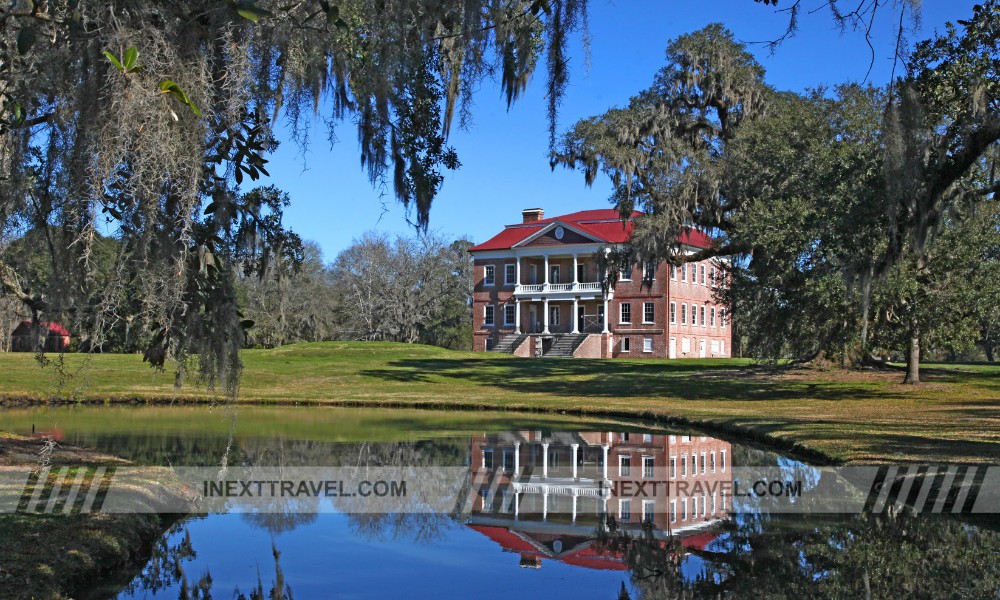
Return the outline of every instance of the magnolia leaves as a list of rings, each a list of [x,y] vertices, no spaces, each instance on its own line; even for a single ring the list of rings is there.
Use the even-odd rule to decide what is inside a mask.
[[[139,53],[137,47],[133,46],[126,49],[120,58],[109,51],[104,51],[105,57],[122,75],[126,76],[135,73],[142,73],[146,68],[138,62]],[[159,92],[171,95],[183,104],[189,107],[196,116],[202,117],[201,111],[190,99],[181,87],[175,81],[167,79],[159,82]],[[176,121],[179,117],[171,110],[172,115]]]
[[[109,51],[104,52],[105,57],[124,75],[131,73],[140,72],[145,68],[138,63],[138,51],[136,47],[132,46],[127,49],[120,60],[114,54]]]
[[[159,88],[162,93],[168,93],[172,95],[181,102],[190,108],[196,116],[201,117],[202,114],[196,105],[190,100],[186,94],[178,84],[171,80],[165,80],[160,83]]]

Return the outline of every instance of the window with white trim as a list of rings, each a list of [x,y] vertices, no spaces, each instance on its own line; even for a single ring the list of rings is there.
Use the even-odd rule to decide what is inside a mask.
[[[716,452],[712,451],[709,456],[710,458],[710,469],[712,473],[715,473],[716,471],[717,466],[716,461]]]
[[[556,326],[560,325],[560,306],[550,306],[550,325]]]
[[[654,476],[654,456],[642,456],[642,479],[652,479]]]
[[[682,338],[681,349],[682,353],[689,353],[691,350],[690,339],[685,337],[686,338]]]
[[[626,477],[630,476],[631,456],[629,455],[619,455],[619,476]]]
[[[503,449],[502,462],[502,468],[506,471],[513,471],[514,467],[514,449],[507,448]]]
[[[643,323],[649,324],[655,322],[655,306],[654,302],[643,302]]]
[[[682,521],[686,521],[688,518],[688,499],[684,498],[682,501],[681,518]]]
[[[697,453],[692,453],[691,458],[691,475],[697,475],[698,471],[698,457]]]
[[[720,470],[723,472],[727,471],[726,470],[726,452],[727,451],[724,450],[720,451]]]
[[[484,277],[483,284],[486,286],[491,286],[495,285],[495,269],[494,265],[484,265]]]
[[[630,338],[626,336],[622,338],[621,343],[621,351],[624,352],[630,352]]]
[[[647,523],[652,523],[655,518],[655,500],[643,500],[642,504],[643,510],[643,521]]]
[[[710,310],[710,326],[714,328],[716,325],[716,309],[713,305]]]
[[[648,261],[643,263],[643,278],[647,281],[655,281],[655,265],[652,261]]]
[[[482,465],[484,469],[493,469],[494,465],[494,454],[493,449],[484,449],[482,456]]]
[[[632,264],[628,264],[624,270],[620,271],[620,280],[625,281],[631,281],[633,273],[633,268]]]
[[[681,455],[681,476],[682,478],[687,476],[687,463],[688,459],[686,454]]]
[[[720,324],[721,328],[725,328],[726,326],[726,317],[727,317],[725,308],[721,308],[723,309],[720,309]]]
[[[681,324],[686,326],[687,322],[687,305],[685,304],[681,304]]]
[[[716,287],[717,281],[717,276],[716,267],[712,266],[714,267],[711,267],[711,282],[714,288],[715,285]]]
[[[513,304],[506,304],[504,307],[504,324],[507,326],[514,326],[516,318],[516,306]]]
[[[700,281],[701,285],[705,285],[707,284],[706,275],[706,269],[704,265],[700,265]]]
[[[550,265],[550,273],[549,284],[560,284],[560,278],[561,272],[560,265]]]
[[[671,275],[670,276],[671,280],[676,280],[677,278],[677,269],[676,265],[671,265],[670,267],[670,271]]]
[[[701,304],[700,309],[700,324],[701,328],[706,326],[706,306]]]
[[[702,491],[701,497],[702,513],[702,517],[707,516],[707,493]]]
[[[669,456],[669,475],[670,479],[676,479],[677,471],[677,456]]]
[[[643,337],[643,353],[653,353],[653,337]]]
[[[489,304],[484,306],[484,326],[491,327],[495,325],[495,313],[494,315],[495,307]]]
[[[683,282],[687,282],[688,280],[688,276],[687,265],[686,264],[680,266],[681,276],[681,281]]]
[[[676,499],[670,500],[670,519],[671,523],[677,523],[677,503]]]
[[[486,338],[485,343],[485,347],[486,351],[490,351],[493,349],[494,345],[494,340],[491,338]]]
[[[692,518],[697,518],[698,516],[698,498],[699,497],[695,496],[691,498],[692,502]]]
[[[713,516],[717,511],[717,494],[713,491],[712,498],[712,509]]]
[[[620,305],[620,324],[631,324],[631,303],[627,302],[622,302]]]
[[[670,323],[676,324],[676,311],[677,307],[676,306],[676,302],[670,302]]]
[[[706,475],[707,469],[706,452],[702,451],[704,452],[701,452],[701,473]]]
[[[619,520],[623,522],[629,522],[631,519],[631,499],[621,499],[619,502]]]
[[[505,285],[512,285],[516,284],[516,264],[510,263],[505,265]]]

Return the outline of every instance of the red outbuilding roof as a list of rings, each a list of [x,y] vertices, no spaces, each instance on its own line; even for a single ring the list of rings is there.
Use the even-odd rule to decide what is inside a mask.
[[[61,324],[54,322],[38,322],[37,324],[39,328],[48,330],[48,335],[69,336],[70,332]],[[32,321],[22,321],[18,327],[12,332],[13,336],[30,334],[32,327]]]
[[[597,209],[581,211],[531,222],[508,225],[498,234],[486,241],[471,248],[469,252],[509,249],[556,222],[563,224],[593,238],[602,243],[617,244],[626,242],[631,234],[633,227],[633,219],[644,213],[635,211],[627,222],[623,222],[617,209]],[[681,235],[679,241],[684,244],[706,249],[712,245],[712,239],[700,230],[688,229]]]

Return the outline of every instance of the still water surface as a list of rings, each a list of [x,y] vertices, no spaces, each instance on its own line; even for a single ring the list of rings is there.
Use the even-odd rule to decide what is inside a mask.
[[[739,505],[716,491],[741,466],[777,466],[807,480],[820,477],[818,470],[790,457],[729,440],[631,422],[543,415],[298,407],[240,407],[236,412],[202,407],[102,407],[82,406],[0,411],[1,427],[21,433],[49,432],[62,441],[98,449],[149,465],[308,467],[465,467],[474,475],[465,498],[455,498],[462,510],[432,514],[372,514],[304,511],[294,501],[263,512],[234,508],[226,513],[184,516],[165,532],[145,565],[94,584],[94,598],[376,598],[576,598],[745,597],[1000,598],[1000,543],[994,522],[967,523],[938,517],[827,515],[769,515]],[[640,480],[655,472],[669,478],[705,484],[711,495],[662,490],[625,499],[609,495],[606,483]]]

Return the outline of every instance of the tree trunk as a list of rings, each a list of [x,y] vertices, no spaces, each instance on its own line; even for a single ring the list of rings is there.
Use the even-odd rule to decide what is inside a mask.
[[[988,362],[994,362],[995,358],[993,344],[988,342],[983,345]]]
[[[903,384],[916,384],[920,383],[919,365],[920,359],[920,341],[919,336],[913,335],[910,339],[909,347],[906,355],[907,361],[907,367],[906,374]]]

